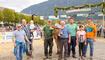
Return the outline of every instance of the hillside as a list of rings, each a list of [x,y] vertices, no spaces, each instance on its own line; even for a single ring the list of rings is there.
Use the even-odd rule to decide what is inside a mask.
[[[30,6],[22,10],[21,12],[27,14],[34,14],[34,13],[40,16],[47,16],[55,14],[54,13],[54,6],[62,7],[75,6],[80,6],[86,4],[94,4],[102,2],[102,0],[48,0],[48,1],[41,3]],[[92,13],[101,11],[100,8],[99,6],[99,8],[95,9],[97,8],[92,8],[92,11],[86,13]],[[61,13],[59,14],[63,14],[65,13]]]

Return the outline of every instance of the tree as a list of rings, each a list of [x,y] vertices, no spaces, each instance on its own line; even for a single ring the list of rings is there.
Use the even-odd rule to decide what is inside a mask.
[[[6,8],[3,10],[4,18],[4,22],[10,24],[8,23],[13,23],[15,19],[15,16],[14,11]]]
[[[19,18],[19,13],[16,12],[14,13],[15,17],[14,23],[17,24],[15,23],[19,23],[20,17]]]
[[[22,14],[14,11],[7,8],[5,8],[2,12],[0,9],[0,21],[4,21],[3,22],[8,24],[13,23],[11,24],[16,23],[14,24],[18,23],[22,23],[21,22],[22,19],[26,19],[26,20],[28,24],[31,20],[31,16]],[[36,23],[40,25],[45,25],[46,23],[46,21],[44,20],[40,20],[40,17],[36,17],[38,16],[34,17],[34,20],[33,20],[36,25]]]
[[[3,11],[0,10],[0,21],[4,21],[4,18]]]

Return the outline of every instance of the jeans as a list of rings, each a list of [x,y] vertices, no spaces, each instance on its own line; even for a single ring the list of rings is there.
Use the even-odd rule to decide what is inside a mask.
[[[76,36],[71,36],[71,43],[68,43],[68,56],[70,56],[71,48],[72,45],[72,54],[75,55],[76,54],[75,50],[76,44]]]
[[[45,56],[48,56],[48,52],[50,56],[52,56],[52,52],[53,44],[53,38],[47,39],[45,37],[44,44],[44,52]],[[49,46],[49,50],[48,48]]]
[[[31,42],[30,46],[29,44],[30,50],[32,50],[33,46],[32,47],[33,40],[29,39],[29,41]]]
[[[17,49],[16,52],[16,56],[17,60],[22,60],[23,48],[22,44],[18,44],[16,48]]]
[[[84,48],[84,54],[88,53],[87,52],[88,42],[90,46],[90,54],[93,54],[94,50],[94,39],[87,39],[87,43]]]
[[[26,55],[32,56],[30,55],[32,55],[32,51],[29,53],[29,50],[32,50],[32,42],[33,42],[32,39],[29,39],[30,43],[31,42],[30,46],[26,40]],[[29,49],[28,50],[28,48],[29,48]]]
[[[63,53],[62,55],[63,50],[63,46],[64,48],[64,59],[68,58],[67,57],[68,47],[68,39],[60,39],[60,50],[59,59],[63,59],[62,58]]]
[[[26,55],[29,55],[28,48],[29,45],[27,41],[26,41],[25,45],[26,51]]]

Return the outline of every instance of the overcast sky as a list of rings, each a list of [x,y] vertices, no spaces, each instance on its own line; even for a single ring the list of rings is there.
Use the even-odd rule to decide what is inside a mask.
[[[18,12],[19,12],[23,9],[31,5],[40,3],[48,0],[0,0],[0,7],[4,7],[8,8],[13,9]]]

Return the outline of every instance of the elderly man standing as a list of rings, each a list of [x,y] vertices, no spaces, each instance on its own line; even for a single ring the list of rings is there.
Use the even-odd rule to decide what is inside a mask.
[[[84,57],[86,57],[87,50],[88,44],[89,42],[90,48],[90,57],[92,58],[93,57],[94,47],[94,42],[96,41],[97,33],[97,29],[95,25],[93,24],[92,23],[92,19],[90,18],[88,18],[87,23],[89,24],[85,25],[85,27],[84,28],[86,32],[87,42],[87,43],[84,49]]]
[[[59,59],[57,60],[61,60],[62,58],[63,53],[62,55],[63,49],[63,45],[64,47],[64,51],[65,49],[64,54],[64,60],[67,60],[67,56],[68,48],[68,42],[69,44],[71,40],[70,37],[71,39],[70,34],[70,30],[67,30],[69,29],[65,26],[65,22],[63,21],[61,21],[61,27],[62,25],[61,29],[62,35],[60,37],[60,50]]]
[[[26,35],[28,38],[30,42],[31,42],[30,37],[31,37],[30,34],[30,29],[29,24],[28,26],[25,19],[23,19],[22,22],[22,30],[24,30],[26,34]],[[26,48],[25,46],[26,50],[26,54],[28,57],[28,58],[32,56],[32,53],[30,53],[28,47],[30,48],[28,43],[27,40],[25,40],[26,44]],[[32,44],[33,43],[31,43],[31,44]]]
[[[53,29],[51,27],[51,21],[49,19],[46,26],[45,24],[45,27],[43,29],[42,38],[44,41],[44,50],[45,58],[48,58],[50,56],[51,58],[52,54],[53,42],[53,38],[52,33]],[[49,50],[48,48],[49,46]]]
[[[27,41],[29,45],[30,43],[26,35],[25,31],[21,29],[21,25],[19,23],[17,26],[17,31],[16,29],[13,33],[12,41],[13,40],[14,45],[15,49],[14,47],[14,52],[16,56],[17,60],[22,60],[22,56],[24,49],[25,44],[24,46],[25,38]]]
[[[75,58],[76,58],[75,54],[76,54],[75,50],[76,44],[76,33],[78,29],[78,28],[77,24],[74,24],[74,18],[71,18],[69,19],[70,23],[65,26],[68,27],[69,31],[70,29],[71,35],[71,43],[68,43],[68,57],[70,56],[71,48],[72,45],[72,55],[73,53],[72,57]]]

